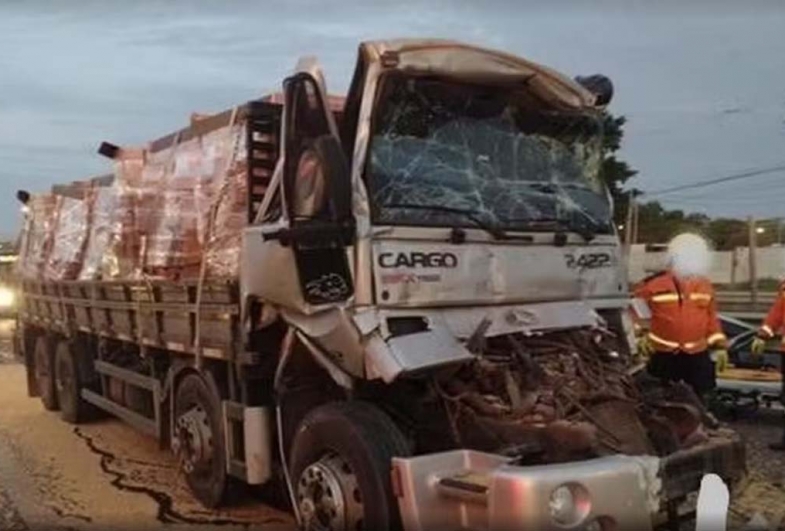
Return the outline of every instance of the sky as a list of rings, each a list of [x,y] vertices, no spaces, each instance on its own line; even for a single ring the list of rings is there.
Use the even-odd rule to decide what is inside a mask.
[[[277,89],[300,55],[315,55],[322,61],[331,93],[347,89],[360,40],[398,37],[446,37],[501,49],[556,68],[569,76],[602,73],[614,80],[615,94],[610,111],[628,117],[621,156],[640,172],[631,184],[647,192],[785,163],[785,2],[773,0],[649,1],[625,0],[562,1],[504,0],[463,1],[289,0],[134,0],[0,0],[0,235],[12,234],[18,229],[19,207],[14,197],[17,188],[40,191],[54,184],[108,172],[108,162],[95,153],[100,141],[136,145],[183,127],[191,113],[219,111]],[[785,171],[712,187],[653,196],[669,206],[720,216],[785,216]]]

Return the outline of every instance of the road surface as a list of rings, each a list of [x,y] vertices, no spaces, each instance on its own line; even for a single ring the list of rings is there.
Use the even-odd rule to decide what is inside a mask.
[[[0,530],[7,531],[117,531],[166,528],[173,530],[241,530],[290,531],[295,528],[287,514],[264,505],[249,492],[241,492],[230,508],[220,511],[206,511],[191,498],[169,452],[160,450],[154,440],[138,433],[116,420],[109,419],[77,427],[61,422],[56,413],[45,411],[39,400],[26,397],[24,367],[13,358],[10,341],[12,325],[9,321],[0,321]]]

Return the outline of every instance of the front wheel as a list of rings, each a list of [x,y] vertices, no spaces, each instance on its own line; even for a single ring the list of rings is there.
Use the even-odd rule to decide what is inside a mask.
[[[401,528],[400,513],[392,489],[390,474],[392,457],[407,457],[410,453],[409,443],[390,418],[373,405],[362,402],[339,402],[322,406],[309,413],[299,426],[294,438],[291,454],[291,478],[303,528],[310,531],[323,530],[327,531],[392,530]]]

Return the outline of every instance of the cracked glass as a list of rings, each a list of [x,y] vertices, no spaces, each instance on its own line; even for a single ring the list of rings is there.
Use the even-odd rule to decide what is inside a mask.
[[[376,224],[434,226],[479,226],[503,230],[545,230],[554,227],[589,230],[593,233],[612,231],[611,206],[598,174],[602,157],[602,123],[596,113],[550,110],[525,89],[461,83],[436,79],[393,76],[384,83],[374,124],[367,175],[371,194],[373,218]]]

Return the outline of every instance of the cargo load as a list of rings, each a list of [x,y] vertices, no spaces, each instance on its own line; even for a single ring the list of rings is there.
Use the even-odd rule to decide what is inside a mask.
[[[237,275],[241,230],[247,223],[248,203],[244,139],[246,133],[244,123],[223,126],[180,142],[176,135],[168,147],[157,149],[155,145],[121,148],[115,159],[110,183],[79,182],[66,186],[55,186],[50,193],[34,195],[27,210],[23,232],[19,271],[24,278],[53,280],[148,279],[195,279],[199,277],[203,260],[206,278],[232,278]]]

